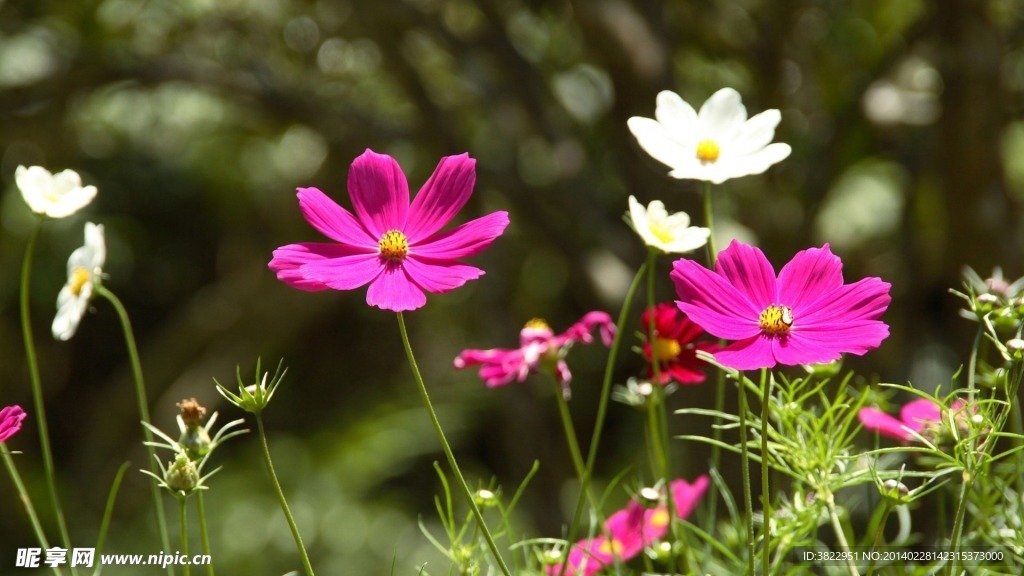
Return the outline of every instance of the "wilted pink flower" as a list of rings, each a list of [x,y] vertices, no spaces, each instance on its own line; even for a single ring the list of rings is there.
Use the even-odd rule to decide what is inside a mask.
[[[799,252],[777,275],[760,249],[734,241],[718,257],[715,272],[687,259],[676,260],[671,275],[679,296],[678,307],[713,336],[735,341],[714,356],[724,366],[740,370],[771,368],[778,364],[790,365],[824,363],[838,359],[843,352],[861,355],[878,346],[889,334],[888,326],[879,319],[890,303],[889,284],[873,276],[851,284],[843,284],[841,260],[831,252],[828,245]]]
[[[942,406],[931,399],[919,398],[904,405],[900,411],[900,418],[898,419],[874,407],[864,407],[859,410],[858,417],[865,429],[876,432],[881,435],[903,441],[910,441],[914,439],[914,433],[920,434],[929,427],[939,424],[942,418]],[[955,411],[960,410],[965,403],[961,400],[956,400],[950,408]]]
[[[719,349],[718,343],[696,341],[704,332],[703,328],[695,324],[672,303],[660,303],[644,311],[640,319],[641,330],[646,335],[650,329],[653,312],[654,337],[643,344],[643,355],[651,365],[648,369],[648,377],[654,379],[654,362],[658,363],[658,376],[661,384],[672,382],[683,384],[696,384],[705,381],[704,369],[708,365],[696,357],[697,349],[713,353]]]
[[[601,536],[580,540],[569,550],[566,574],[576,576],[590,576],[618,560],[624,562],[636,557],[641,551],[666,535],[669,528],[669,517],[667,505],[663,504],[652,508],[646,507],[636,500],[631,500],[625,508],[614,513],[606,520]],[[709,483],[708,475],[703,475],[691,484],[681,478],[669,483],[677,517],[683,519],[689,516],[706,491]],[[562,566],[559,564],[547,567],[548,575],[561,574]]]
[[[521,382],[530,374],[545,368],[549,369],[566,392],[572,377],[564,358],[571,345],[578,342],[588,344],[594,341],[592,332],[596,327],[604,344],[610,347],[615,331],[615,326],[609,315],[603,312],[595,311],[587,314],[563,333],[556,335],[545,321],[538,319],[530,320],[520,332],[520,347],[515,349],[465,350],[454,359],[454,366],[459,369],[480,364],[479,375],[488,388],[502,386],[514,380]]]
[[[410,205],[408,183],[397,162],[389,156],[367,150],[353,162],[348,175],[348,189],[355,215],[337,204],[316,188],[298,188],[300,211],[311,225],[334,242],[307,242],[287,245],[276,249],[269,265],[281,281],[301,290],[350,290],[369,284],[366,299],[367,304],[396,312],[421,308],[426,302],[425,292],[440,293],[447,292],[483,275],[484,271],[457,261],[479,253],[504,231],[509,222],[507,211],[498,211],[442,232],[441,228],[450,221],[470,198],[475,181],[475,161],[466,154],[444,157]]]
[[[28,416],[21,407],[17,405],[4,407],[0,412],[0,443],[4,442],[11,437],[21,429],[22,421]]]

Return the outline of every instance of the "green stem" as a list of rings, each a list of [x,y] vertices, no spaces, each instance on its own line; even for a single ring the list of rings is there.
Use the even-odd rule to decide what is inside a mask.
[[[292,515],[273,465],[271,457],[261,414],[257,412],[255,415],[266,467],[270,476],[280,505],[285,516],[300,555],[306,575],[313,576],[313,570],[296,523]]]
[[[93,286],[95,293],[109,302],[114,309],[121,325],[132,372],[138,409],[141,420],[148,424],[152,424],[148,408],[148,399],[142,369],[135,338],[128,313],[119,298],[97,281]],[[150,481],[150,494],[154,509],[158,530],[164,550],[170,550],[170,539],[167,527],[166,515],[160,489],[155,478]],[[153,440],[153,436],[149,429],[144,426],[143,430],[150,472],[156,475],[160,476],[154,448],[151,444]],[[167,565],[168,576],[173,576],[175,572],[174,566]]]
[[[13,460],[11,453],[4,442],[0,442],[0,456],[3,460],[6,468],[25,508],[38,542],[44,550],[50,548],[49,544],[44,531],[27,490]],[[56,576],[63,574],[54,565],[51,569]]]
[[[35,245],[44,221],[40,218],[32,232],[26,247],[21,274],[19,301],[23,337],[31,384],[35,415],[37,423],[47,488],[64,548],[71,549],[69,535],[58,493],[44,403],[44,399],[30,316],[29,298],[31,269]],[[71,568],[72,574],[77,574],[77,570]]]
[[[980,323],[972,345],[967,371],[968,404],[973,404],[975,398],[976,388],[976,384],[975,379],[977,360],[984,331],[984,324]]]
[[[859,576],[859,573],[850,551],[849,545],[837,513],[834,496],[829,490],[825,495],[827,505],[832,526],[841,549],[846,557],[849,571],[852,576]]]
[[[568,536],[568,542],[574,542],[583,513],[584,506],[589,488],[589,484],[596,461],[600,441],[606,417],[615,366],[622,340],[623,330],[630,312],[632,303],[648,267],[645,262],[638,270],[627,292],[616,323],[616,329],[606,363],[595,422],[587,457],[583,482],[574,513],[572,522],[569,527]],[[563,561],[561,575],[565,574],[569,563]]]
[[[576,434],[574,428],[562,385],[553,376],[552,381],[554,386],[556,402],[558,407],[561,422],[568,446],[575,470],[579,479],[582,483],[586,472],[584,463]]]
[[[414,356],[409,339],[402,311],[396,314],[404,348],[420,394],[450,466],[462,490],[481,529],[488,547],[503,574],[507,576],[512,575],[500,553],[492,535],[486,524],[482,513],[477,505],[461,471],[444,433],[431,401]]]
[[[203,554],[209,558],[212,558],[211,550],[206,520],[205,511],[203,491],[199,490],[196,495],[197,497],[197,509]],[[208,576],[214,576],[214,570],[212,561],[206,564],[206,572]]]
[[[717,253],[715,248],[714,235],[713,213],[712,202],[712,190],[710,181],[705,181],[703,193],[703,206],[705,225],[711,232],[708,238],[707,245],[708,259],[710,268],[714,268],[716,261]]]
[[[872,547],[872,552],[876,549],[883,543],[884,533],[888,518],[892,510],[893,507],[887,499],[884,504],[884,510],[874,537]],[[875,560],[872,556],[868,566],[866,576],[872,576],[875,568]]]
[[[188,538],[187,515],[187,496],[182,495],[178,495],[180,524],[181,552],[182,556],[188,556]],[[190,576],[190,564],[184,564],[184,576]]]
[[[767,576],[769,572],[770,562],[770,552],[771,532],[770,527],[772,515],[771,497],[769,483],[770,470],[769,465],[768,442],[768,422],[770,409],[771,385],[773,380],[767,376],[767,370],[762,368],[761,383],[763,391],[761,422],[761,462],[762,476],[761,480],[763,515],[764,544],[763,549],[763,573]]]
[[[745,518],[745,524],[748,548],[747,556],[748,576],[754,576],[754,559],[756,555],[756,544],[754,536],[753,519],[753,509],[747,436],[747,404],[746,391],[742,373],[738,375],[739,411],[739,425],[741,456],[741,472],[746,513]]]

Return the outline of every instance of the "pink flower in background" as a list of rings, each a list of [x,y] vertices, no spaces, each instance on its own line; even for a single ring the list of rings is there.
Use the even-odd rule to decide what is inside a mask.
[[[301,290],[352,290],[368,284],[366,304],[397,312],[421,308],[426,303],[426,292],[445,293],[485,274],[483,270],[458,262],[481,252],[503,233],[509,222],[507,211],[498,211],[445,231],[440,231],[468,201],[475,183],[475,161],[466,154],[444,157],[411,204],[407,181],[395,159],[368,149],[354,161],[349,172],[347,184],[355,215],[337,204],[316,188],[298,188],[300,210],[308,223],[334,242],[306,242],[282,246],[276,250],[269,266],[284,283]]]
[[[530,374],[548,367],[566,392],[572,377],[564,358],[572,344],[579,343],[590,344],[594,339],[592,332],[596,328],[605,346],[610,346],[615,333],[615,326],[610,316],[604,312],[594,311],[587,314],[563,333],[556,335],[547,323],[538,319],[530,320],[520,332],[520,347],[512,349],[465,350],[454,359],[454,366],[459,369],[480,364],[479,375],[488,387],[500,387],[514,380],[521,382]]]
[[[641,331],[646,335],[649,331],[652,311],[654,326],[653,340],[643,343],[643,355],[651,365],[648,369],[648,377],[654,379],[653,363],[658,362],[658,374],[661,385],[673,382],[684,384],[696,384],[705,381],[704,368],[708,365],[696,357],[696,350],[702,350],[713,353],[719,349],[718,344],[711,342],[695,342],[705,331],[689,319],[673,303],[659,303],[655,307],[646,309],[640,319]]]
[[[4,407],[0,412],[0,443],[4,442],[11,437],[21,429],[22,421],[28,416],[21,407],[16,405]]]
[[[841,260],[831,252],[828,245],[798,252],[777,275],[760,249],[734,241],[718,257],[715,272],[687,259],[676,260],[671,275],[679,295],[678,307],[711,335],[735,341],[714,356],[724,366],[740,370],[771,368],[778,364],[790,365],[824,363],[838,359],[843,352],[861,355],[878,346],[889,334],[888,326],[879,319],[890,304],[889,284],[873,276],[851,284],[843,284]]]
[[[667,507],[664,503],[649,509],[636,500],[631,500],[625,508],[614,513],[606,520],[601,536],[581,540],[572,546],[568,554],[566,574],[576,576],[590,576],[618,560],[624,562],[636,557],[646,547],[668,534],[670,520]],[[709,476],[703,475],[691,484],[681,478],[669,483],[677,518],[686,519],[702,498],[709,484]],[[562,566],[558,564],[547,567],[547,575],[561,574]]]
[[[942,406],[931,399],[920,398],[907,403],[901,408],[899,420],[892,416],[874,407],[864,407],[859,410],[858,417],[865,429],[876,432],[881,435],[903,441],[910,441],[914,439],[914,433],[922,433],[927,427],[938,425],[942,418]],[[962,400],[957,400],[950,408],[955,411],[960,409],[964,404]]]

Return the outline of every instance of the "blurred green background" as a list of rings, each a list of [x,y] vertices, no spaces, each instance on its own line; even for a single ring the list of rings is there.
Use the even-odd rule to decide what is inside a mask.
[[[541,469],[524,497],[518,525],[526,535],[558,537],[576,494],[549,384],[542,379],[485,391],[473,372],[455,372],[451,360],[463,349],[514,345],[523,322],[541,316],[559,331],[593,308],[617,314],[627,284],[646,252],[622,220],[629,194],[701,217],[697,182],[673,180],[638,147],[625,125],[630,115],[653,116],[656,92],[673,89],[696,106],[723,85],[737,88],[751,114],[775,107],[783,112],[776,140],[792,144],[793,156],[764,174],[729,182],[715,190],[720,246],[735,236],[759,244],[778,267],[800,249],[828,241],[846,263],[846,277],[879,276],[892,283],[891,336],[877,352],[846,362],[867,377],[931,387],[947,382],[965,357],[974,328],[955,314],[959,302],[947,293],[968,264],[984,275],[1001,264],[1010,278],[1023,275],[1021,213],[1024,185],[1024,2],[1017,0],[744,0],[738,1],[542,0],[0,0],[0,347],[3,363],[0,405],[19,403],[31,414],[22,433],[9,443],[41,509],[46,508],[17,303],[19,270],[33,219],[13,183],[18,164],[77,169],[100,195],[81,215],[48,223],[37,247],[31,287],[32,313],[61,488],[75,546],[92,546],[110,481],[121,462],[133,461],[116,508],[108,552],[159,553],[149,518],[141,434],[120,328],[110,305],[98,300],[73,341],[53,342],[48,329],[69,252],[82,243],[82,224],[89,219],[107,227],[109,288],[126,303],[137,333],[156,425],[173,432],[176,401],[193,396],[227,421],[243,415],[215,394],[212,377],[230,384],[237,363],[248,380],[258,355],[270,366],[283,357],[290,372],[266,414],[276,465],[320,574],[385,574],[396,556],[398,575],[446,565],[416,528],[418,515],[431,526],[438,483],[430,462],[443,458],[415,392],[392,314],[365,306],[365,292],[308,294],[283,286],[265,266],[275,246],[319,238],[296,209],[295,187],[315,185],[349,207],[344,184],[349,163],[367,147],[396,156],[416,191],[442,156],[467,151],[478,160],[476,192],[461,218],[507,209],[513,223],[493,247],[472,261],[488,274],[406,316],[421,366],[471,482],[495,479],[510,492],[538,458]],[[250,434],[222,447],[207,499],[214,559],[221,574],[279,575],[300,565]],[[599,471],[605,480],[631,464],[644,473],[640,414],[613,404]],[[605,352],[582,347],[572,351],[573,411],[581,438],[589,438]],[[0,574],[14,573],[14,549],[36,544],[7,477],[0,481]],[[677,474],[691,478],[706,470],[706,451],[677,445]],[[711,404],[711,386],[694,386],[671,398],[674,406]],[[626,352],[615,381],[640,372],[639,357]],[[661,263],[660,299],[672,298],[666,258]],[[676,430],[707,433],[707,423],[676,420]],[[141,569],[107,567],[107,574],[143,574]]]

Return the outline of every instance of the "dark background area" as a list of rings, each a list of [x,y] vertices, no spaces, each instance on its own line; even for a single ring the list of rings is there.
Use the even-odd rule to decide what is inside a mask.
[[[20,403],[31,415],[11,446],[41,509],[46,507],[18,314],[18,273],[33,220],[13,181],[18,164],[77,170],[100,194],[82,214],[46,225],[37,248],[31,286],[32,314],[61,489],[75,546],[92,546],[111,478],[123,460],[133,461],[114,515],[109,552],[158,553],[150,525],[141,433],[120,329],[110,305],[98,300],[70,343],[53,342],[48,331],[68,254],[81,243],[85,220],[105,224],[108,244],[107,286],[126,303],[138,338],[156,425],[173,432],[174,402],[193,395],[227,421],[243,415],[216,395],[211,378],[230,384],[237,363],[249,380],[258,355],[271,366],[284,357],[289,373],[266,415],[276,465],[319,571],[325,574],[382,574],[398,558],[397,574],[412,574],[421,562],[444,565],[416,528],[417,515],[433,525],[434,461],[443,459],[416,394],[392,314],[365,306],[365,291],[308,294],[281,285],[266,267],[274,247],[321,237],[302,220],[294,195],[296,186],[316,186],[350,207],[344,184],[349,163],[367,147],[396,156],[416,191],[442,156],[467,151],[478,160],[476,192],[460,219],[507,209],[513,224],[474,264],[488,271],[484,277],[406,316],[421,367],[468,476],[513,488],[538,458],[542,468],[522,501],[520,525],[527,535],[558,537],[576,493],[549,385],[542,379],[486,391],[472,372],[455,372],[450,361],[463,349],[514,345],[523,322],[541,316],[560,331],[592,308],[617,313],[626,287],[646,251],[622,220],[629,194],[700,217],[700,183],[674,180],[639,148],[625,125],[630,115],[653,117],[656,92],[672,89],[696,106],[723,85],[738,89],[751,115],[771,107],[783,112],[775,140],[791,144],[793,156],[759,176],[728,182],[714,191],[720,248],[733,236],[758,244],[778,268],[798,250],[828,242],[844,260],[846,279],[877,275],[892,283],[891,336],[878,351],[846,363],[866,377],[932,388],[946,382],[964,359],[975,328],[957,316],[959,301],[948,294],[968,264],[985,276],[997,264],[1012,278],[1023,274],[1020,200],[1024,197],[1024,3],[1017,0],[544,1],[534,0],[220,0],[0,0],[0,295],[1,405]],[[280,574],[299,565],[250,434],[223,446],[207,498],[215,561],[223,574]],[[604,480],[634,463],[643,475],[642,416],[623,405],[612,405],[599,472]],[[573,413],[581,439],[590,435],[605,352],[581,346],[572,353]],[[0,573],[13,573],[14,548],[35,545],[10,481],[0,481]],[[705,450],[678,445],[677,473],[690,479],[706,470]],[[696,385],[672,397],[673,407],[711,404],[712,387]],[[660,262],[659,299],[672,298],[668,257]],[[616,382],[640,371],[639,357],[625,353]],[[706,434],[706,423],[675,419],[676,430]]]

